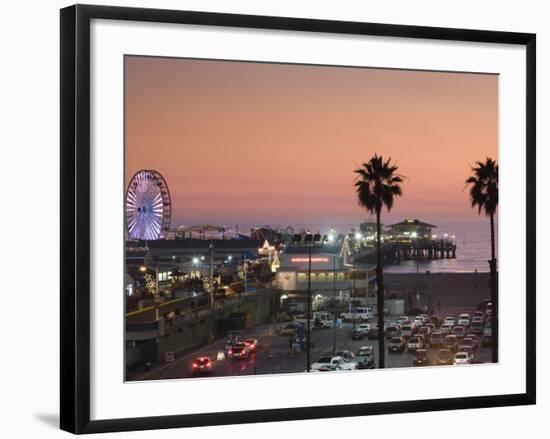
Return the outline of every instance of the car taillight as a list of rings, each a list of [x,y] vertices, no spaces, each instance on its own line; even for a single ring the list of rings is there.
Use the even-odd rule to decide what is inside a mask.
[[[194,363],[193,363],[192,367],[195,368],[199,367],[198,366],[198,364]]]
[[[232,354],[232,350],[229,350],[228,353],[230,356]]]
[[[211,361],[210,363],[209,361],[206,366],[209,367],[213,366],[212,365]]]

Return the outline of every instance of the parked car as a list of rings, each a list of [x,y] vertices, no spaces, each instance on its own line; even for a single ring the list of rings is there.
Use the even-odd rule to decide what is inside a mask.
[[[367,336],[371,328],[371,325],[367,323],[363,323],[358,325],[352,332],[352,339],[354,340],[358,340],[362,339],[366,336]]]
[[[428,355],[426,349],[417,349],[415,352],[413,359],[413,365],[415,366],[419,366],[428,365],[429,363]]]
[[[352,340],[360,340],[364,339],[364,337],[369,335],[359,328],[356,328],[352,331],[351,336]]]
[[[386,334],[386,338],[390,339],[394,337],[397,337],[401,335],[401,325],[395,324],[397,325],[392,325],[387,329]]]
[[[371,328],[371,324],[369,323],[362,323],[360,324],[359,324],[358,328],[364,332],[367,335]]]
[[[464,314],[460,314],[458,320],[457,324],[462,326],[466,327],[470,325],[470,315],[466,313],[462,313]]]
[[[422,337],[417,336],[414,336],[410,337],[407,343],[407,350],[410,351],[415,351],[415,350],[424,348],[424,344],[422,338]]]
[[[483,320],[479,319],[480,320],[475,319],[471,321],[470,332],[474,334],[482,334],[483,332],[484,327],[483,326]]]
[[[402,325],[401,330],[401,335],[407,338],[411,337],[413,334],[412,326],[410,323],[406,323]]]
[[[334,365],[339,367],[343,370],[354,370],[358,368],[358,364],[354,362],[346,362],[342,357],[336,356],[330,357],[332,356],[326,356],[319,358],[319,360],[311,365],[311,370],[318,370],[322,368],[334,366]]]
[[[448,324],[449,323],[445,323],[441,325],[439,329],[442,334],[445,335],[450,334],[452,330],[452,325]]]
[[[357,320],[366,321],[372,319],[374,316],[374,309],[371,307],[358,307],[342,313],[341,314],[341,319],[349,321],[354,320],[359,321]]]
[[[354,361],[355,356],[354,356],[353,352],[346,350],[340,350],[335,352],[335,356],[337,356],[341,357],[347,362]]]
[[[315,312],[313,315],[313,325],[318,328],[332,328],[334,324],[334,317],[331,313],[327,312]]]
[[[466,331],[464,327],[460,325],[458,325],[453,327],[452,332],[456,337],[460,339],[465,337],[466,333]]]
[[[484,337],[491,337],[492,335],[492,328],[491,323],[488,323],[485,327],[483,333]]]
[[[482,342],[482,346],[487,347],[493,346],[492,345],[492,336],[483,336]]]
[[[431,337],[430,341],[430,345],[433,347],[441,347],[443,343],[444,337],[442,333],[440,332],[434,332]]]
[[[473,349],[473,340],[470,338],[465,338],[459,342],[458,351],[461,351],[463,347],[468,347]]]
[[[193,361],[192,366],[192,370],[193,376],[212,374],[214,370],[214,362],[208,357],[204,356],[202,357],[198,357]]]
[[[472,334],[468,334],[462,341],[461,344],[465,344],[469,345],[475,350],[477,350],[479,347],[479,340],[477,336]]]
[[[444,348],[448,349],[451,351],[456,351],[457,347],[457,339],[456,335],[452,334],[449,334],[445,336],[443,344]]]
[[[454,316],[450,315],[445,318],[445,323],[451,326],[451,327],[455,325],[456,323],[456,318]]]
[[[474,351],[472,347],[470,346],[460,345],[457,350],[457,352],[465,352],[468,356],[468,357],[470,364],[473,363],[474,359]]]
[[[479,310],[477,310],[473,312],[472,317],[472,321],[479,318],[479,319],[483,321],[484,317],[484,312]]]
[[[358,369],[370,369],[375,367],[374,362],[374,350],[373,346],[362,346],[355,354],[355,359],[354,361],[358,363]]]
[[[410,323],[408,316],[401,316],[397,319],[397,323],[402,325]]]
[[[470,364],[470,361],[467,353],[465,352],[457,352],[455,355],[453,363],[455,365],[463,365]]]
[[[392,337],[390,340],[388,347],[390,353],[397,352],[402,352],[405,350],[406,346],[405,338],[401,336],[396,336],[398,337]]]
[[[448,349],[439,349],[438,354],[436,362],[439,365],[452,365],[453,363],[453,356],[450,350]]]

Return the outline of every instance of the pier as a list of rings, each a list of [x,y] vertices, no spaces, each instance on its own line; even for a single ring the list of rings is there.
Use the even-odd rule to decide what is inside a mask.
[[[399,264],[402,260],[425,260],[452,259],[456,258],[456,244],[449,240],[430,240],[428,241],[422,241],[406,243],[383,243],[381,248],[382,254],[382,263],[385,265]],[[376,248],[372,247],[367,249],[358,255],[358,260],[376,264]]]

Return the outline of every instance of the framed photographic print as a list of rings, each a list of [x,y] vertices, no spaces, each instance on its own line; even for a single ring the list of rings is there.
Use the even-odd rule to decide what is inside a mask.
[[[535,41],[534,34],[274,17],[77,5],[61,9],[61,428],[74,433],[86,433],[535,404]]]

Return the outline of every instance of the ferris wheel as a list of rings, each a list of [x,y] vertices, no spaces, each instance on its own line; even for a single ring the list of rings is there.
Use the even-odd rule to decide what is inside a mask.
[[[128,186],[126,193],[126,209],[125,207],[127,232],[130,239],[153,240],[159,239],[165,236],[169,229],[171,218],[171,202],[169,190],[166,182],[162,175],[156,171],[152,170],[139,170],[132,178]]]

